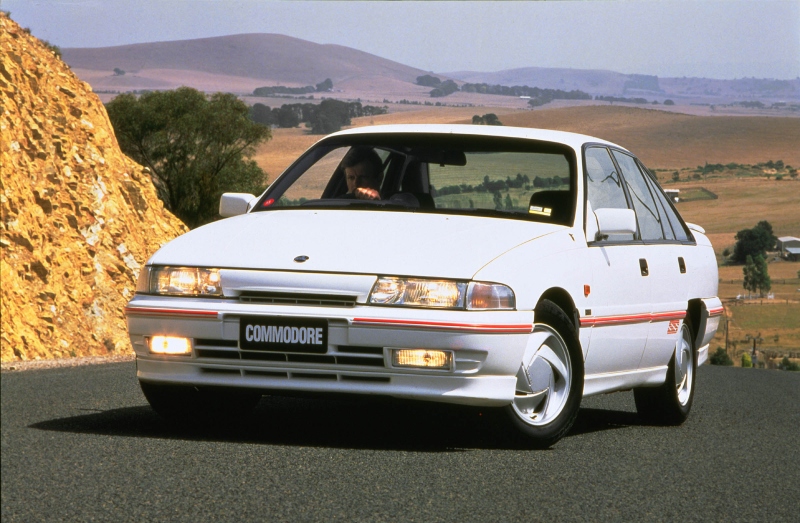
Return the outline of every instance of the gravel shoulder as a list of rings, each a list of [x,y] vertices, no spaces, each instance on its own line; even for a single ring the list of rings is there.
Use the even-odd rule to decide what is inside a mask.
[[[12,372],[22,372],[32,370],[37,370],[55,368],[64,368],[81,366],[134,361],[135,357],[134,354],[123,354],[125,355],[102,356],[96,356],[73,358],[52,359],[40,360],[19,361],[1,362],[0,369],[1,373]]]

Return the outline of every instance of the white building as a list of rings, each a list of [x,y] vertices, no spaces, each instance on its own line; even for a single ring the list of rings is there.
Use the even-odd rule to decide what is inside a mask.
[[[679,202],[679,194],[680,190],[678,189],[664,189],[664,191],[669,198],[675,203]]]
[[[800,260],[800,238],[788,236],[778,238],[777,243],[777,248],[780,252],[782,257],[792,260]]]

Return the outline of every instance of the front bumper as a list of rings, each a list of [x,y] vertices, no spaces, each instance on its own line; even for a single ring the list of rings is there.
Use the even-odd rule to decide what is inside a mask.
[[[236,300],[179,298],[137,295],[126,308],[129,333],[137,359],[137,376],[140,381],[204,386],[242,387],[262,390],[267,394],[270,390],[379,395],[473,405],[499,406],[513,401],[517,373],[533,324],[533,311],[450,311],[357,305],[350,307],[327,307],[242,303]],[[245,351],[239,347],[239,320],[242,315],[325,319],[328,325],[328,348],[324,354]],[[453,364],[449,370],[399,368],[392,365],[391,351],[396,348],[416,348],[444,350],[453,353]],[[155,335],[181,336],[192,339],[193,350],[190,356],[161,356],[148,352],[146,338]]]

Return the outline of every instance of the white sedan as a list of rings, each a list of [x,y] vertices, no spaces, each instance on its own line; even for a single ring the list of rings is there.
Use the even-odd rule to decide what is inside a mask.
[[[574,422],[582,397],[633,388],[638,413],[656,423],[679,424],[686,419],[693,402],[697,365],[704,363],[723,308],[717,296],[718,275],[714,252],[701,227],[685,223],[648,170],[628,150],[603,140],[571,133],[521,128],[445,125],[373,126],[336,133],[319,141],[290,166],[261,196],[236,193],[222,195],[219,214],[228,217],[180,236],[153,255],[139,277],[136,294],[125,309],[142,391],[154,409],[164,416],[182,419],[232,418],[248,413],[265,393],[351,393],[505,408],[511,425],[534,447],[548,447],[566,434]]]

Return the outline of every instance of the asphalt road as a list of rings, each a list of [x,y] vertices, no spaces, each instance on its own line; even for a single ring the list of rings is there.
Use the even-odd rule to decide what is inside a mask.
[[[505,437],[494,414],[478,409],[386,401],[320,400],[264,397],[253,417],[239,428],[179,429],[166,424],[150,410],[137,386],[133,363],[2,373],[2,522],[23,521],[581,521],[637,520],[798,521],[800,510],[800,373],[704,366],[700,369],[693,413],[681,428],[643,426],[637,419],[631,392],[585,399],[574,431],[549,451],[521,450]]]

